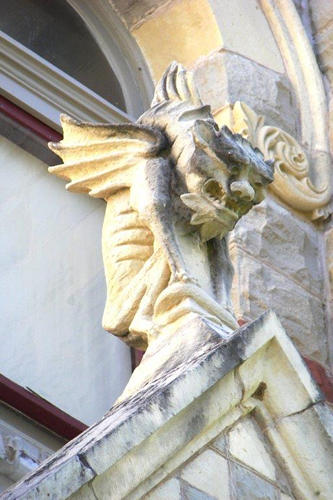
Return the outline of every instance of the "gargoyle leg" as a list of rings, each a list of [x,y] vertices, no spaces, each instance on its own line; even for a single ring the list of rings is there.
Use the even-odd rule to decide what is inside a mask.
[[[131,189],[131,204],[134,210],[138,212],[140,217],[153,233],[155,249],[161,248],[164,253],[171,271],[171,281],[192,281],[187,271],[184,260],[176,240],[172,216],[172,211],[170,191],[170,184],[172,168],[172,163],[168,160],[159,158],[147,162],[143,165],[142,169],[138,169],[138,173]]]

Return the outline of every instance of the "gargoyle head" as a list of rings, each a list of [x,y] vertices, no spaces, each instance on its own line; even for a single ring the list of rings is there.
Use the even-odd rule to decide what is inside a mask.
[[[264,199],[267,185],[273,181],[273,162],[264,161],[262,153],[239,134],[233,134],[226,126],[219,130],[215,122],[211,120],[196,120],[192,128],[192,132],[195,148],[185,173],[187,193],[181,195],[182,202],[194,212],[190,221],[192,225],[200,226],[200,232],[203,242],[215,237],[222,238],[226,233],[232,230],[239,219],[250,210],[252,206],[259,203]]]

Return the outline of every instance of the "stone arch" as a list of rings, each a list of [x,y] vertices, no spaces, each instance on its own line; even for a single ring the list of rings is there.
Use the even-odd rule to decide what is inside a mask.
[[[92,3],[88,0],[66,0],[72,6],[82,19],[94,37],[113,70],[121,86],[123,92],[128,114],[136,119],[149,105],[153,94],[153,83],[144,57],[135,39],[119,18],[117,13],[107,0],[97,0]]]

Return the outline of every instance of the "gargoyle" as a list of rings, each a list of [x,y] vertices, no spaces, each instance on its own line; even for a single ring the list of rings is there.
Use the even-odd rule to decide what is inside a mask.
[[[238,327],[232,311],[230,300],[232,268],[227,248],[226,237],[241,217],[264,198],[266,186],[273,180],[273,168],[271,162],[265,162],[262,154],[240,135],[233,134],[226,126],[219,130],[211,114],[210,106],[203,106],[192,80],[192,74],[176,63],[172,63],[157,86],[151,108],[141,116],[135,124],[92,124],[79,122],[65,115],[61,117],[65,139],[49,147],[63,159],[64,164],[49,168],[50,172],[70,181],[66,186],[69,191],[88,193],[91,197],[103,198],[107,203],[102,239],[104,263],[107,283],[107,298],[103,321],[104,328],[133,346],[143,348],[161,332],[176,330],[180,324],[192,316],[198,314],[220,325],[225,334]]]

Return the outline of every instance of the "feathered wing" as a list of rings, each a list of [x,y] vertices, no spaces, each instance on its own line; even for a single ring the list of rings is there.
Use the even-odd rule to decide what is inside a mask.
[[[131,205],[130,192],[134,182],[138,179],[138,168],[144,171],[150,161],[161,157],[161,151],[166,145],[166,138],[159,130],[148,125],[128,124],[92,124],[77,121],[65,115],[61,115],[64,137],[61,142],[49,145],[50,149],[63,159],[63,164],[48,168],[50,172],[68,181],[66,188],[72,192],[86,193],[93,197],[105,199],[107,204],[102,241],[107,287],[107,299],[103,322],[105,329],[121,337],[132,345],[145,346],[142,336],[129,333],[129,329],[135,315],[141,305],[145,303],[145,294],[149,294],[145,283],[146,269],[153,267],[156,271],[155,260],[151,259],[154,249],[154,236]],[[154,166],[160,162],[154,161]]]
[[[159,152],[166,146],[165,136],[158,128],[151,126],[154,122],[153,115],[165,109],[168,113],[173,106],[180,107],[177,113],[181,114],[189,109],[197,116],[203,109],[206,113],[207,107],[203,107],[197,91],[192,82],[192,73],[187,71],[181,64],[172,62],[156,87],[151,109],[143,115],[144,119],[135,124],[94,124],[78,121],[64,114],[60,115],[63,132],[63,140],[57,143],[49,143],[49,148],[63,160],[63,164],[48,168],[49,172],[68,181],[66,187],[69,191],[87,193],[93,197],[106,199],[113,193],[125,187],[131,187],[135,169],[143,162],[150,158],[159,156]]]
[[[132,124],[92,124],[78,121],[68,116],[63,114],[61,120],[64,136],[62,141],[49,144],[50,149],[63,159],[63,164],[55,166],[49,168],[49,172],[70,182],[65,186],[69,191],[87,193],[92,197],[108,199],[113,193],[123,188],[131,187],[136,168],[150,158],[158,156],[159,152],[165,145],[165,138],[158,130],[147,126]]]

